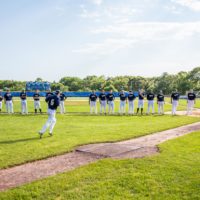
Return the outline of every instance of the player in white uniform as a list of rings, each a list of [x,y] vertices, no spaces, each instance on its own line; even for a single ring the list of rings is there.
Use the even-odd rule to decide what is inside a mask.
[[[65,101],[67,98],[64,93],[61,92],[60,95],[60,113],[63,114],[65,113]]]
[[[176,111],[177,109],[180,96],[180,95],[177,91],[176,89],[175,92],[173,92],[171,96],[172,110],[172,115],[176,115]]]
[[[97,114],[97,106],[96,102],[98,97],[97,96],[95,93],[95,91],[92,91],[92,92],[89,97],[90,112],[92,114],[93,113]]]
[[[108,113],[111,114],[111,113],[114,114],[114,103],[115,97],[112,90],[110,90],[110,92],[106,95],[108,106]]]
[[[0,90],[0,91],[0,113],[2,110],[3,101],[2,90]]]
[[[24,114],[28,114],[27,101],[27,96],[25,90],[24,88],[20,94],[21,104],[21,113]]]
[[[161,90],[160,92],[157,96],[158,111],[158,114],[164,114],[164,104],[165,104],[163,92]]]
[[[104,111],[105,116],[106,114],[106,95],[104,90],[102,89],[101,93],[99,95],[100,109],[100,113],[101,115]]]
[[[145,95],[143,90],[141,90],[143,89],[139,90],[138,97],[138,102],[137,115],[139,113],[139,109],[141,109],[141,116],[143,113],[144,103],[144,99]]]
[[[147,113],[148,115],[150,113],[150,109],[152,109],[152,114],[154,114],[154,101],[155,95],[150,91],[147,95],[148,106]]]
[[[187,95],[187,115],[193,114],[192,113],[194,105],[196,102],[195,103],[196,99],[196,95],[193,91],[192,88],[189,93]]]
[[[36,91],[33,96],[34,101],[34,105],[35,113],[36,115],[38,108],[41,114],[42,112],[42,111],[40,103],[40,97],[39,90],[36,90]]]
[[[126,101],[127,97],[123,89],[119,94],[120,101],[119,114],[124,114],[125,116],[126,108]]]
[[[133,115],[134,113],[134,101],[136,97],[132,91],[129,91],[128,98],[127,96],[128,106],[128,113],[129,115]]]
[[[5,94],[4,95],[4,100],[6,105],[6,109],[9,114],[12,113],[14,113],[13,106],[13,98],[12,94],[11,94],[9,89],[7,89]]]

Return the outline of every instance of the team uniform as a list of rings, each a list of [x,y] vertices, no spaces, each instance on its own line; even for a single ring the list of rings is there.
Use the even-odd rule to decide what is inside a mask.
[[[154,101],[155,95],[152,93],[148,93],[147,95],[148,105],[147,114],[149,114],[150,110],[151,108],[152,110],[152,114],[154,114]]]
[[[121,114],[125,114],[126,102],[126,98],[127,100],[126,94],[123,92],[119,94],[120,102],[119,113]]]
[[[56,123],[56,117],[55,119],[56,111],[57,109],[60,104],[60,100],[58,96],[56,95],[52,95],[48,96],[45,100],[47,102],[48,106],[48,118],[46,122],[41,131],[39,131],[40,137],[42,137],[42,136],[46,131],[49,127],[49,134],[52,135],[54,127]]]
[[[1,93],[0,94],[0,113],[2,111],[3,99],[3,97]]]
[[[194,105],[196,97],[196,95],[195,94],[190,92],[189,94],[188,92],[187,99],[187,114],[189,114],[187,115],[192,114],[192,112]]]
[[[98,98],[96,94],[92,93],[93,94],[90,94],[89,98],[90,108],[90,112],[92,115],[93,111],[96,115],[97,113],[97,106],[96,102],[97,98]]]
[[[115,97],[113,93],[108,93],[106,97],[107,98],[108,108],[108,112],[110,115],[110,113],[114,114],[114,101]]]
[[[13,103],[12,99],[13,97],[11,93],[10,92],[6,92],[4,95],[4,97],[6,104],[6,109],[8,113],[14,113],[13,107]]]
[[[45,98],[50,97],[48,96],[54,95],[52,92],[48,91],[49,92],[46,92]],[[48,103],[47,105],[47,114],[48,112]]]
[[[141,115],[143,113],[144,103],[144,98],[145,94],[143,93],[139,93],[138,98],[138,103],[137,114],[139,111],[140,108],[141,110]]]
[[[99,95],[100,107],[100,111],[101,115],[103,111],[105,115],[106,113],[106,94],[105,93],[100,93]]]
[[[171,97],[172,101],[172,115],[175,115],[176,113],[176,109],[177,109],[180,96],[181,95],[177,92],[173,92],[175,93],[172,93]]]
[[[128,113],[130,114],[134,114],[134,101],[136,97],[133,92],[131,92],[129,93],[127,99],[128,97]]]
[[[40,102],[40,94],[39,93],[35,93],[33,96],[34,101],[34,105],[35,113],[37,113],[37,109],[39,109],[40,113],[42,112]]]
[[[27,96],[25,92],[21,92],[20,94],[21,104],[21,113],[24,114],[28,114],[27,101]]]
[[[63,114],[65,113],[65,99],[67,98],[64,93],[61,93],[60,96],[60,113]]]
[[[157,96],[158,110],[158,114],[164,114],[164,95],[162,94],[158,94]]]

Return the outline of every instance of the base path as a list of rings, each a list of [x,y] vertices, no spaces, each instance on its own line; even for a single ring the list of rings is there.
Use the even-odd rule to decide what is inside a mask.
[[[64,155],[57,156],[42,160],[37,161],[6,169],[0,170],[0,191],[6,190],[12,188],[40,179],[57,174],[63,172],[69,171],[81,166],[94,162],[100,159],[107,158],[119,159],[124,158],[138,158],[143,157],[154,154],[159,152],[157,145],[165,141],[182,136],[189,133],[200,130],[200,122],[188,125],[187,125],[173,129],[160,132],[130,140],[120,142],[112,143],[105,143],[85,145],[77,148],[74,152],[68,153]]]

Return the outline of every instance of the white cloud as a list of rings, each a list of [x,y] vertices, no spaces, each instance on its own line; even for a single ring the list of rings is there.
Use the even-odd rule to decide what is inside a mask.
[[[103,0],[90,0],[92,3],[99,6],[100,5],[103,3]]]
[[[117,23],[114,25],[107,26],[96,29],[92,29],[91,32],[93,34],[104,34],[106,35],[105,39],[99,42],[94,43],[90,43],[83,45],[83,47],[77,50],[74,50],[74,52],[79,53],[84,53],[100,55],[112,54],[120,49],[129,48],[133,47],[135,43],[142,43],[152,41],[167,40],[171,41],[172,40],[182,40],[197,33],[200,34],[200,21],[198,22],[175,23],[171,22],[170,23],[162,22],[148,22],[126,23]]]
[[[200,0],[171,0],[171,1],[176,3],[182,6],[187,7],[195,11],[200,11]]]

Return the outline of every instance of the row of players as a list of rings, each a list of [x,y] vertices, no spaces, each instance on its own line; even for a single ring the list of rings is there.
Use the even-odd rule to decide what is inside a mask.
[[[98,97],[93,90],[91,94],[90,93],[89,100],[90,110],[91,114],[93,113],[97,114],[97,100],[99,97],[100,107],[100,113],[106,114],[106,107],[108,103],[108,114],[114,114],[115,96],[111,89],[107,95],[103,89]],[[138,100],[137,115],[140,110],[143,115],[144,102],[145,96],[148,102],[147,115],[151,112],[154,113],[154,99],[157,98],[158,110],[158,114],[164,114],[165,97],[161,90],[156,98],[155,93],[149,92],[145,95],[144,90],[139,90],[138,96]],[[127,94],[122,90],[119,94],[120,101],[119,112],[121,114],[125,114],[126,108],[126,104],[128,104],[128,111],[129,115],[134,114],[134,101],[136,98],[135,94],[131,91]],[[3,98],[5,102],[6,108],[8,113],[13,113],[13,97],[8,88],[6,92],[3,97],[0,90],[0,112],[2,109],[2,104]],[[187,114],[191,114],[193,108],[195,103],[196,96],[192,89],[187,95]],[[172,111],[172,115],[175,115],[179,100],[180,95],[176,89],[171,95]],[[21,114],[28,114],[27,103],[27,95],[24,89],[20,94],[21,104]],[[35,90],[37,91],[33,94],[35,114],[39,110],[40,114],[42,111],[40,101],[40,97],[39,90]],[[60,106],[59,104],[61,114],[65,113],[65,109],[64,102],[67,98],[64,93],[60,93],[59,97],[60,101]],[[49,90],[46,94],[46,98],[54,94]]]

